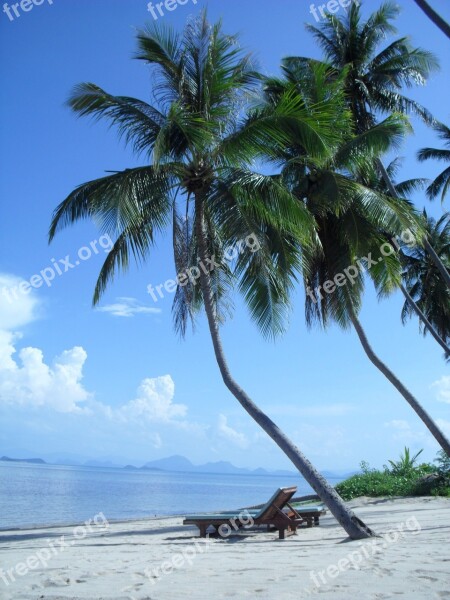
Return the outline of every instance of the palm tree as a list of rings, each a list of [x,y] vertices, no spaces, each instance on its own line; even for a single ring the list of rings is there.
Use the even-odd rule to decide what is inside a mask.
[[[285,239],[299,236],[308,248],[315,239],[313,222],[309,214],[277,180],[249,169],[255,158],[269,147],[277,148],[285,143],[284,130],[295,130],[313,157],[334,143],[335,133],[327,106],[308,108],[295,97],[287,95],[281,100],[276,114],[260,114],[244,127],[235,125],[258,82],[250,56],[241,54],[236,38],[223,34],[220,23],[211,26],[204,15],[187,25],[182,36],[170,30],[154,28],[139,32],[137,58],[156,68],[158,77],[153,88],[157,107],[134,98],[111,95],[92,83],[78,85],[69,101],[71,108],[80,115],[109,118],[124,138],[138,152],[144,152],[151,164],[127,170],[80,185],[55,210],[50,230],[50,241],[61,228],[87,217],[109,231],[116,241],[101,270],[94,294],[95,304],[118,269],[127,269],[131,255],[144,261],[153,245],[155,233],[172,225],[175,264],[178,273],[193,268],[200,282],[178,278],[178,288],[174,305],[175,327],[184,334],[189,316],[194,316],[200,305],[204,306],[216,359],[225,385],[247,412],[287,455],[351,537],[359,540],[374,534],[344,504],[340,497],[295,445],[253,401],[231,375],[222,346],[219,327],[224,317],[227,293],[235,280],[221,259],[225,247],[255,233],[259,234],[259,251],[253,253],[244,247],[239,259],[240,287],[253,315],[264,331],[281,329],[287,304],[286,262],[282,248],[273,248],[267,232],[276,231],[281,245]],[[262,305],[271,307],[261,312]]]
[[[439,138],[443,140],[446,147],[446,149],[425,148],[420,150],[418,153],[418,160],[422,162],[430,159],[450,162],[450,128],[440,122],[434,124],[433,128],[438,134]],[[438,176],[436,178],[427,189],[427,194],[430,200],[434,200],[441,193],[441,202],[443,203],[450,188],[450,165]]]
[[[441,339],[448,344],[450,337],[450,291],[443,283],[434,264],[420,246],[403,252],[404,278],[408,294],[423,313]],[[423,215],[427,230],[428,237],[444,263],[450,266],[450,214],[444,214],[437,222],[424,211]],[[409,302],[405,302],[402,312],[402,322],[413,316],[413,310]],[[427,334],[427,327],[422,327],[423,334]],[[447,344],[445,350],[450,355],[450,351]]]
[[[345,68],[346,76],[345,85],[348,105],[353,114],[358,132],[363,132],[376,123],[378,113],[388,114],[395,112],[416,114],[429,124],[433,123],[433,117],[426,108],[402,94],[402,88],[425,84],[430,73],[438,68],[438,61],[431,53],[419,48],[413,48],[407,37],[397,39],[377,53],[378,47],[388,34],[393,34],[397,31],[391,22],[398,14],[400,8],[388,0],[363,23],[360,4],[352,3],[346,19],[341,19],[333,15],[327,15],[327,19],[319,28],[308,24],[307,27],[323,50],[327,64],[332,65],[338,74]],[[437,265],[444,279],[450,287],[450,276],[428,240],[424,238],[422,242],[425,248]],[[392,196],[397,199],[397,193],[379,157],[376,164]],[[301,57],[292,57],[285,60],[285,64],[292,69],[300,68],[312,59]]]
[[[429,4],[429,3],[424,0],[415,0],[416,3],[430,19],[449,39],[450,37],[450,26]]]
[[[304,248],[302,258],[306,295],[306,320],[309,327],[315,321],[325,327],[333,319],[345,328],[352,324],[368,357],[406,400],[446,452],[450,451],[450,442],[418,401],[376,354],[370,345],[358,317],[364,285],[364,271],[368,271],[380,292],[386,294],[398,287],[401,281],[401,264],[399,255],[386,239],[391,239],[409,227],[419,227],[415,213],[409,203],[395,201],[376,186],[366,187],[360,181],[367,180],[372,181],[377,175],[374,168],[376,158],[402,137],[405,124],[400,118],[391,117],[358,135],[351,135],[352,120],[342,111],[336,114],[335,123],[346,132],[331,156],[310,157],[294,133],[278,158],[284,163],[282,177],[293,192],[315,217],[320,244],[312,248]],[[307,105],[332,99],[334,94],[339,94],[339,81],[330,82],[326,66],[309,63],[309,68],[303,65],[301,71],[283,65],[286,81],[268,80],[266,84],[267,104],[276,106],[277,98],[291,88],[296,89]]]
[[[407,305],[409,317],[414,312],[419,319],[424,330],[424,336],[427,330],[444,350],[446,357],[450,355],[450,348],[429,320],[425,314],[414,300],[401,280],[399,287],[405,298],[405,308]],[[422,178],[415,178],[395,184],[395,189],[398,196],[403,197],[411,192],[423,189],[429,180]],[[407,267],[404,271],[402,279],[407,276],[408,268],[408,260],[409,256],[408,251],[411,244],[402,244],[404,250],[389,236],[386,237],[392,244],[393,248],[398,248],[403,265]],[[394,181],[402,162],[397,158],[386,167],[390,180]],[[370,182],[369,187],[375,188],[387,192],[387,187],[384,180],[380,179],[378,174],[375,174],[374,180]],[[418,248],[418,253],[426,257],[421,248]],[[446,261],[439,251],[440,258],[446,265]],[[402,316],[402,323],[406,319]],[[430,233],[431,227],[426,230]],[[428,235],[432,239],[432,235]],[[406,256],[404,251],[407,252]]]

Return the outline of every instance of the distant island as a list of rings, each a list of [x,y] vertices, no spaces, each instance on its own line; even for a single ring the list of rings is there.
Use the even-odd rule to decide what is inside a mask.
[[[190,460],[183,456],[177,455],[157,460],[151,461],[139,468],[132,465],[127,465],[124,469],[135,471],[149,470],[154,471],[196,473],[225,474],[233,474],[269,476],[298,477],[298,473],[294,471],[284,470],[278,470],[270,471],[263,468],[251,469],[237,467],[231,463],[226,461],[210,462],[200,465],[194,465]],[[336,478],[341,478],[341,475],[330,471],[322,471],[323,476],[331,479]]]
[[[179,455],[174,455],[169,457],[148,462],[138,469],[132,465],[128,465],[125,469],[132,470],[147,470],[173,472],[196,473],[225,474],[260,475],[270,475],[295,476],[296,472],[283,470],[271,471],[262,468],[254,469],[250,469],[237,467],[231,463],[224,461],[210,462],[199,465],[194,465],[190,460],[183,456]]]
[[[267,470],[263,468],[252,469],[237,467],[231,463],[226,461],[209,462],[198,465],[194,464],[187,458],[179,454],[164,458],[150,461],[139,467],[131,464],[119,464],[115,461],[94,459],[79,461],[71,456],[71,460],[65,457],[59,456],[48,457],[47,461],[40,458],[29,458],[21,459],[5,456],[1,457],[0,461],[9,462],[54,465],[59,465],[79,467],[102,468],[122,469],[131,472],[140,472],[144,471],[155,472],[172,472],[229,475],[266,476],[299,477],[298,472],[286,470]],[[341,479],[352,475],[355,473],[337,473],[329,471],[322,471],[322,475],[328,479]]]
[[[9,462],[31,463],[34,464],[47,464],[43,459],[39,458],[35,458],[19,459],[12,458],[5,456],[0,457],[0,461]]]

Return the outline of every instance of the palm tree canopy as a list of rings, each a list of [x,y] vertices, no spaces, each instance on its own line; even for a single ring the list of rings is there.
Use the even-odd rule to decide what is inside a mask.
[[[55,210],[50,229],[50,240],[63,228],[81,219],[92,219],[116,241],[101,270],[94,293],[96,304],[118,270],[126,270],[132,257],[139,262],[147,259],[158,233],[170,230],[173,237],[174,259],[177,274],[198,265],[198,247],[194,228],[195,210],[191,197],[199,192],[204,199],[209,253],[220,266],[211,273],[217,319],[225,318],[228,306],[227,295],[238,276],[239,286],[254,318],[265,333],[282,331],[289,303],[286,292],[298,267],[299,258],[292,244],[293,236],[308,247],[317,243],[314,220],[308,211],[277,178],[256,172],[252,165],[263,156],[280,153],[293,133],[311,158],[330,154],[340,138],[333,121],[335,113],[332,103],[308,105],[292,90],[285,90],[275,107],[259,106],[256,101],[261,79],[250,55],[243,53],[235,37],[223,34],[221,24],[210,25],[205,14],[189,23],[181,36],[169,29],[154,26],[139,32],[137,58],[154,68],[153,104],[125,96],[111,95],[91,82],[75,87],[68,104],[78,115],[107,119],[137,154],[144,155],[149,164],[129,169],[80,185]],[[181,334],[185,333],[187,320],[195,315],[202,303],[200,287],[190,282],[178,286],[173,307],[175,327]],[[225,248],[242,241],[249,234],[258,234],[260,250],[255,253],[244,247],[233,268],[223,258]],[[250,118],[245,118],[244,108],[253,105]]]
[[[388,36],[394,35],[397,31],[392,22],[398,16],[399,6],[389,1],[384,4],[364,22],[360,3],[352,3],[346,18],[341,18],[330,14],[319,28],[309,24],[305,27],[310,31],[324,52],[325,61],[338,72],[346,68],[346,92],[349,105],[356,120],[358,131],[363,131],[376,122],[376,113],[389,114],[393,112],[408,113],[415,113],[428,122],[433,122],[433,117],[424,107],[404,95],[402,90],[413,85],[423,85],[431,73],[438,68],[438,61],[432,53],[420,48],[414,48],[407,37],[398,38],[384,47],[380,48]],[[292,68],[301,68],[304,63],[312,60],[307,58],[289,57],[283,63]]]
[[[411,249],[404,249],[402,253],[403,275],[408,292],[445,342],[449,342],[450,338],[450,290],[443,280],[430,256],[421,247],[417,246]],[[423,218],[430,241],[446,267],[450,272],[450,214],[446,213],[437,221],[427,215],[424,210]],[[402,322],[416,315],[409,303],[405,302],[402,312]],[[426,328],[422,328],[423,334],[427,333]]]
[[[351,113],[345,108],[345,68],[340,76],[329,77],[333,70],[322,62],[303,63],[301,70],[295,65],[285,63],[283,67],[284,79],[267,79],[265,83],[265,95],[268,106],[276,106],[278,100],[290,89],[295,89],[307,105],[339,97],[344,98],[344,102],[336,105],[335,120],[336,130],[340,132],[340,142],[329,153],[314,157],[310,157],[294,134],[278,157],[281,168],[280,178],[314,217],[320,243],[312,248],[302,248],[303,277],[307,291],[322,288],[327,281],[331,282],[350,267],[371,254],[378,259],[381,247],[392,237],[411,227],[417,229],[418,218],[410,202],[393,200],[379,184],[379,176],[374,167],[374,158],[399,144],[409,129],[409,123],[400,115],[392,115],[380,123],[361,133],[356,132]],[[333,319],[345,327],[349,325],[349,308],[357,312],[361,303],[366,268],[359,265],[351,283],[334,287],[333,294],[324,293],[315,298],[306,293],[306,319],[309,326],[315,322],[325,326]],[[399,258],[393,254],[371,266],[369,272],[381,294],[387,293],[397,287],[401,279],[401,266]]]
[[[428,160],[436,160],[450,163],[450,128],[444,124],[438,122],[433,125],[433,129],[437,132],[438,136],[444,143],[445,149],[427,148],[421,149],[418,153],[418,160],[422,162]],[[431,183],[427,189],[427,194],[430,200],[435,199],[440,193],[441,197],[441,202],[444,202],[446,196],[450,188],[450,165]]]

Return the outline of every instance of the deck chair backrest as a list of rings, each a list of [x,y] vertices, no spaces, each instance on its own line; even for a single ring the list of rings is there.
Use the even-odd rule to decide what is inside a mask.
[[[293,497],[297,490],[296,486],[288,488],[279,488],[270,499],[253,518],[257,521],[258,520],[264,520],[269,519],[277,515],[283,508],[289,500]]]

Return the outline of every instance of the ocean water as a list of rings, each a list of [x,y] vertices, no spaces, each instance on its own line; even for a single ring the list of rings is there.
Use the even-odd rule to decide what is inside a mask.
[[[134,471],[127,471],[122,469],[41,465],[0,462],[0,528],[32,527],[45,525],[80,524],[102,512],[107,520],[122,520],[205,511],[227,510],[264,503],[278,487],[297,485],[299,496],[312,493],[311,487],[299,476],[262,476]],[[336,484],[339,479],[329,482]]]

